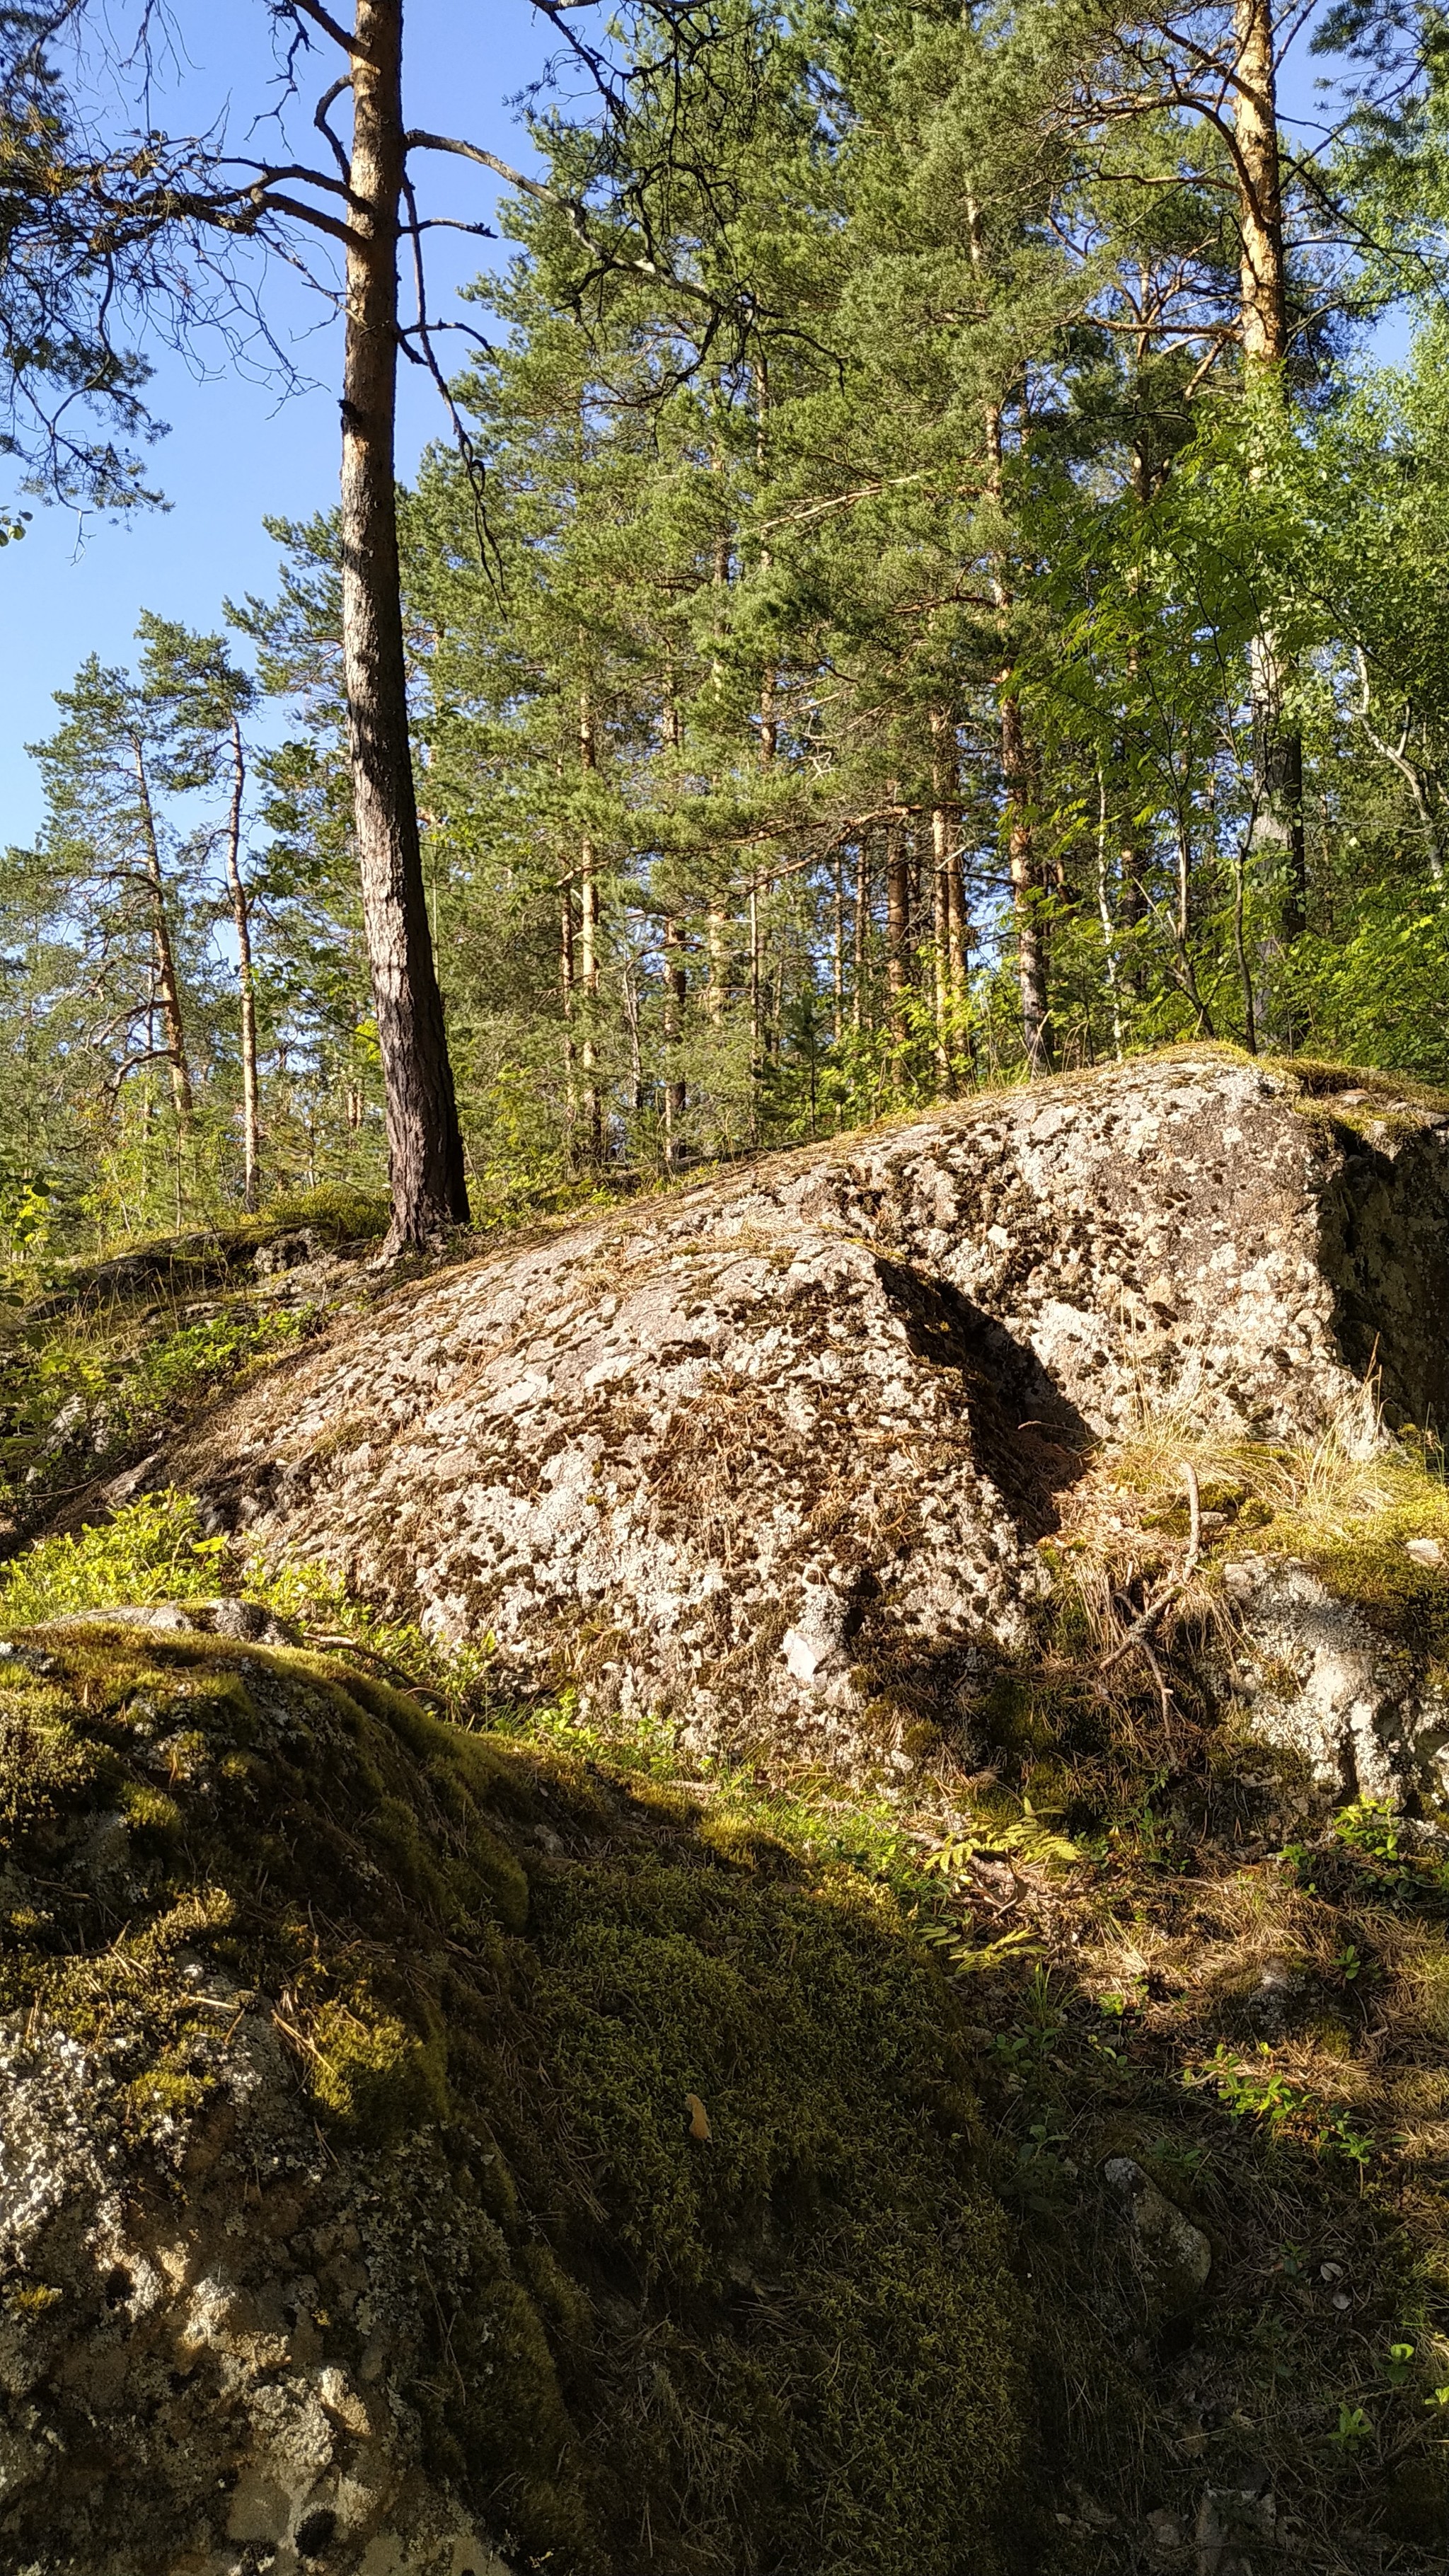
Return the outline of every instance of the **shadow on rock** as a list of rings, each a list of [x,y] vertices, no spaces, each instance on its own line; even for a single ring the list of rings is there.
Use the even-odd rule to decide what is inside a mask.
[[[1074,1404],[1056,1385],[1033,1350],[946,1281],[882,1257],[876,1264],[885,1294],[903,1322],[912,1353],[933,1367],[958,1371],[976,1451],[1024,1538],[1046,1537],[1060,1525],[1055,1496],[1072,1486],[1084,1472],[1097,1438]]]

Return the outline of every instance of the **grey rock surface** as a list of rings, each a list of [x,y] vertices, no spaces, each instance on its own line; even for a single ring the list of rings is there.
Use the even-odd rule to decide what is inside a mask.
[[[1317,1784],[1335,1795],[1398,1805],[1416,1800],[1441,1801],[1449,1789],[1449,1700],[1402,1645],[1384,1636],[1354,1602],[1337,1597],[1309,1567],[1290,1559],[1247,1556],[1224,1565],[1224,1588],[1236,1614],[1241,1639],[1236,1676],[1248,1699],[1253,1735],[1303,1755]]]
[[[155,1602],[132,1606],[123,1613],[128,1627],[157,1633],[214,1635],[262,1645],[283,1646],[297,1642],[291,1630],[263,1604],[228,1596],[205,1599]],[[113,1626],[119,1615],[113,1606],[67,1613],[49,1624],[62,1630],[72,1626]]]
[[[1153,2304],[1168,2314],[1192,2304],[1205,2289],[1213,2260],[1208,2239],[1165,2195],[1133,2157],[1109,2157],[1103,2168],[1104,2179],[1118,2198],[1131,2227],[1145,2283]]]
[[[46,2576],[298,2576],[321,2564],[343,2576],[507,2576],[501,2562],[418,2464],[419,2442],[394,2386],[413,2341],[416,2245],[426,2230],[435,2256],[447,2236],[447,2168],[428,2174],[428,2141],[419,2141],[414,2192],[373,2188],[365,2159],[340,2166],[302,2115],[268,2011],[222,1995],[206,2073],[217,2083],[204,2115],[166,2114],[141,2137],[122,2071],[51,2024],[0,2026],[0,2564]],[[322,2359],[315,2315],[340,2308],[371,2327],[357,2374]]]
[[[269,1374],[153,1470],[205,1496],[213,1525],[322,1560],[370,1595],[450,1640],[492,1638],[510,1680],[576,1688],[587,1702],[667,1713],[701,1744],[768,1736],[808,1755],[910,1766],[914,1727],[961,1716],[984,1656],[1017,1649],[1043,1580],[1035,1551],[1088,1447],[1157,1410],[1260,1436],[1380,1436],[1364,1378],[1372,1358],[1389,1405],[1422,1418],[1449,1390],[1449,1129],[1423,1112],[1356,1134],[1282,1076],[1210,1049],[950,1104],[920,1119],[815,1147],[496,1252],[404,1289]]]

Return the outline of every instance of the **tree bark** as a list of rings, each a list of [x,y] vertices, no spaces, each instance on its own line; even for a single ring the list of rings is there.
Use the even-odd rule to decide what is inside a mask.
[[[907,1001],[909,985],[909,865],[903,827],[899,821],[888,824],[886,838],[887,974],[887,1010],[892,1055],[898,1063],[905,1053],[907,1034]]]
[[[586,1157],[595,1165],[603,1160],[602,1102],[598,1084],[597,1030],[599,975],[599,893],[595,845],[587,836],[580,843],[580,910],[578,952],[578,986],[582,996],[582,1023],[580,1059],[583,1080],[582,1099]],[[597,768],[592,705],[586,688],[580,695],[579,734],[580,767],[586,778]]]
[[[1288,354],[1287,278],[1276,101],[1276,59],[1272,0],[1235,0],[1234,135],[1237,155],[1240,252],[1240,325],[1245,377],[1249,384],[1277,379]],[[1254,639],[1250,659],[1256,793],[1254,849],[1274,855],[1282,871],[1278,929],[1284,941],[1301,936],[1307,922],[1307,873],[1301,732],[1282,713],[1283,689],[1289,675],[1276,636],[1265,626]]]
[[[870,1025],[867,988],[868,976],[868,942],[870,895],[868,836],[862,831],[857,842],[854,905],[853,940],[854,989],[852,1007],[852,1027],[858,1034]]]
[[[937,877],[944,903],[944,950],[948,1017],[952,1032],[959,1037],[967,984],[968,923],[966,919],[960,849],[954,846],[960,823],[959,767],[955,725],[944,710],[931,711],[933,804],[933,848]],[[958,1070],[953,1048],[949,1070],[953,1088]]]
[[[950,1030],[948,854],[949,848],[949,820],[940,802],[933,802],[931,821],[935,1054],[938,1089],[948,1096],[954,1088]]]
[[[844,968],[845,946],[843,863],[838,847],[833,862],[832,1034],[834,1044],[838,1049],[842,1041],[844,1020]]]
[[[576,1053],[574,1033],[575,943],[572,880],[566,878],[560,889],[560,987],[564,1027],[564,1059],[567,1111],[571,1138],[577,1110],[576,1078]]]
[[[1015,920],[1022,1027],[1029,1072],[1034,1075],[1052,1071],[1054,1056],[1049,997],[1046,934],[1031,818],[1031,771],[1018,697],[1008,688],[1000,703],[1002,767],[1006,790],[1008,821],[1008,862]]]
[[[1029,1073],[1034,1076],[1053,1070],[1054,1050],[1049,998],[1046,932],[1032,818],[1032,771],[1020,703],[1008,669],[998,677],[1001,768],[1006,807],[1009,876],[1012,890],[1023,1038]],[[1002,420],[999,405],[986,406],[985,421],[989,491],[999,500],[1003,484]],[[1005,561],[998,555],[992,570],[992,587],[1000,627],[1005,640],[1012,602]]]
[[[1053,1069],[1053,1042],[1048,993],[1046,944],[1032,824],[1031,765],[1019,702],[1009,668],[998,676],[1001,766],[1006,807],[1009,876],[1012,890],[1023,1036],[1029,1074],[1046,1073]],[[1004,456],[1002,406],[993,400],[983,404],[987,497],[999,509],[1004,498]],[[1006,555],[998,550],[991,563],[992,593],[1003,644],[1007,641],[1012,600]],[[978,276],[986,274],[987,258],[980,208],[969,193],[966,208],[970,260]]]
[[[171,935],[157,829],[143,746],[139,739],[133,739],[132,746],[142,832],[144,864],[156,964],[157,984],[179,1137],[189,1134],[193,1123],[194,1107],[177,972]]]
[[[1097,774],[1098,800],[1098,823],[1096,845],[1096,884],[1098,913],[1104,942],[1104,958],[1113,1030],[1114,1052],[1119,1063],[1123,1056],[1123,1034],[1115,928],[1112,917],[1109,890],[1107,856],[1109,817],[1108,791],[1105,770],[1099,759]]]
[[[718,1023],[723,1020],[725,1006],[727,969],[726,945],[727,916],[723,906],[712,903],[706,912],[706,933],[707,979],[705,990],[705,1005],[710,1018]]]
[[[241,873],[240,848],[245,776],[245,754],[239,720],[232,716],[232,789],[226,845],[226,869],[238,949],[243,1107],[244,1208],[254,1213],[259,1203],[260,1155],[260,1117],[255,976],[251,943],[249,901]]]
[[[665,918],[663,933],[665,960],[664,983],[664,1042],[666,1057],[666,1079],[664,1089],[665,1157],[668,1169],[677,1169],[681,1154],[681,1134],[686,1108],[686,1084],[677,1067],[677,1053],[683,1034],[687,986],[682,937],[678,922],[672,915]]]
[[[464,1158],[426,902],[409,732],[397,530],[395,468],[399,210],[404,172],[401,0],[356,0],[351,79],[353,114],[350,233],[347,255],[341,496],[342,635],[356,842],[386,1104],[392,1221],[385,1252],[425,1246],[469,1216]]]

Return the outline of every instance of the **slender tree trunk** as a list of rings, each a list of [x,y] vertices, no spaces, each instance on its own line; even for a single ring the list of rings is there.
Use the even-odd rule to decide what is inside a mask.
[[[259,1204],[260,1158],[260,1115],[255,978],[251,942],[249,901],[241,873],[240,848],[245,780],[245,754],[239,720],[232,716],[232,789],[226,844],[226,869],[238,949],[243,1106],[244,1208],[253,1213]]]
[[[761,940],[758,885],[752,881],[749,908],[751,1044],[751,1140],[757,1137],[758,1089],[764,1054],[772,1051],[768,1036],[762,1051],[760,1017],[761,967]],[[762,771],[768,772],[775,761],[778,738],[776,715],[776,676],[772,668],[766,671],[761,685],[759,758]],[[767,550],[761,550],[761,568],[768,571],[770,560]],[[773,1050],[778,1057],[780,1050],[780,1032],[776,1029]],[[767,896],[773,897],[773,880],[767,878],[765,888]]]
[[[598,988],[599,894],[593,842],[586,838],[580,844],[580,904],[578,929],[576,990],[581,997],[582,1029],[579,1056],[582,1077],[581,1100],[585,1155],[593,1164],[602,1161],[603,1143],[602,1104],[598,1081],[596,1030]]]
[[[1273,0],[1235,0],[1234,133],[1238,164],[1240,259],[1240,322],[1245,377],[1249,383],[1278,380],[1288,352],[1287,280],[1276,98],[1276,66]],[[1301,936],[1307,919],[1307,873],[1301,732],[1282,713],[1283,690],[1290,674],[1275,634],[1265,626],[1252,641],[1250,664],[1258,816],[1254,846],[1276,858],[1282,872],[1278,927],[1285,941]]]
[[[903,827],[898,820],[887,827],[886,842],[887,1010],[892,1054],[898,1071],[906,1050],[909,979],[909,866]]]
[[[564,1058],[567,1110],[571,1134],[577,1114],[576,1049],[574,1033],[575,955],[575,933],[572,880],[566,878],[560,890],[560,988],[564,1026]]]
[[[750,1024],[751,1071],[752,1079],[757,1078],[760,1069],[762,1033],[761,1024],[761,955],[758,888],[751,882],[748,899],[749,975],[748,993]]]
[[[868,837],[863,831],[858,839],[854,907],[854,987],[852,1016],[854,1029],[858,1034],[869,1025],[867,985],[868,957],[868,932],[870,893]]]
[[[1008,861],[1014,908],[1022,1024],[1029,1072],[1034,1075],[1052,1071],[1054,1052],[1049,1000],[1046,931],[1031,819],[1031,770],[1018,697],[1009,689],[1001,701],[1001,751],[1008,810]]]
[[[933,801],[933,846],[938,884],[944,894],[944,914],[946,989],[951,1030],[958,1035],[967,986],[967,927],[960,850],[956,845],[960,815],[958,756],[955,726],[946,712],[936,709],[931,714]],[[954,1050],[950,1077],[955,1085]]]
[[[630,1071],[632,1107],[636,1117],[642,1115],[645,1105],[641,1025],[637,993],[635,988],[633,962],[626,951],[623,959],[621,973],[622,990],[630,1050]]]
[[[1244,358],[1250,368],[1264,369],[1279,366],[1287,354],[1286,275],[1276,101],[1276,65],[1272,0],[1235,0],[1234,137],[1238,156],[1241,326]]]
[[[397,358],[399,209],[404,175],[401,0],[356,0],[352,69],[351,236],[347,254],[341,498],[342,634],[356,842],[386,1104],[392,1216],[386,1251],[422,1246],[469,1216],[463,1150],[426,904],[409,730],[400,590],[394,450]]]
[[[155,1122],[155,1103],[152,1064],[149,1060],[142,1078],[141,1159],[140,1202],[143,1210],[148,1203],[151,1178],[151,1151]],[[154,1059],[156,1038],[154,1006],[146,1014],[146,1045],[148,1059]]]
[[[1150,854],[1141,844],[1134,827],[1123,831],[1119,854],[1119,874],[1117,914],[1119,933],[1129,934],[1136,930],[1147,916],[1145,883]],[[1123,973],[1124,988],[1138,1001],[1144,996],[1144,978],[1141,957],[1130,937]]]
[[[1258,1051],[1255,995],[1244,933],[1244,887],[1246,852],[1240,848],[1233,856],[1233,921],[1235,956],[1239,974],[1244,1016],[1244,1042],[1246,1051],[1254,1057]]]
[[[969,924],[966,913],[960,848],[947,848],[947,909],[949,978],[953,999],[959,1008],[964,1001],[968,985]],[[953,829],[959,829],[959,810],[953,806],[950,819]]]
[[[1023,1037],[1029,1074],[1050,1073],[1054,1062],[1054,1043],[1050,1011],[1046,927],[1032,816],[1032,767],[1020,702],[1008,670],[999,675],[1000,754],[1006,807],[1008,866],[1012,892]],[[999,497],[1003,481],[1002,421],[999,406],[986,406],[986,442],[990,490]],[[991,578],[999,623],[1005,640],[1012,603],[1004,558],[998,557]]]
[[[137,738],[132,744],[156,970],[156,984],[166,1045],[179,1138],[188,1135],[193,1125],[194,1102],[184,1031],[179,984],[172,942],[156,821],[142,743]]]
[[[707,978],[705,990],[705,1005],[710,1018],[717,1022],[722,1021],[725,1007],[727,962],[726,957],[727,914],[722,906],[711,904],[706,913],[706,944]]]
[[[833,1042],[838,1049],[842,1041],[844,1022],[844,988],[845,937],[843,865],[841,852],[837,847],[833,863],[833,899],[832,1018]]]
[[[935,1057],[938,1091],[948,1095],[954,1088],[950,1030],[949,946],[947,868],[949,841],[949,820],[939,803],[933,805],[931,822],[932,836],[933,952],[934,991]]]
[[[1116,1058],[1120,1061],[1123,1055],[1123,1034],[1116,935],[1110,904],[1107,856],[1109,817],[1108,794],[1105,770],[1099,761],[1097,774],[1098,796],[1097,864],[1096,871],[1098,912],[1104,941],[1104,955]]]
[[[1045,929],[1032,823],[1032,773],[1021,710],[1009,669],[998,677],[1001,763],[1006,810],[1008,861],[1016,935],[1023,1035],[1029,1074],[1047,1073],[1053,1066],[1053,1039],[1049,1003]],[[1004,496],[1004,454],[1001,404],[989,400],[983,407],[988,496],[999,508]],[[1005,552],[998,550],[991,567],[993,597],[1003,645],[1008,639],[1012,599]],[[979,277],[985,275],[987,259],[980,209],[970,194],[966,203],[970,259]]]
[[[681,933],[677,920],[671,915],[665,918],[663,937],[665,956],[664,997],[664,1041],[666,1053],[666,1080],[664,1090],[666,1164],[671,1170],[677,1168],[681,1153],[681,1134],[686,1108],[686,1083],[677,1070],[677,1051],[682,1041],[687,987]]]
[[[579,853],[580,911],[576,980],[581,997],[582,1024],[580,1054],[585,1155],[595,1165],[603,1160],[602,1102],[598,1082],[597,1025],[598,1012],[600,907],[595,845],[590,837],[582,839]],[[592,705],[586,688],[580,696],[579,739],[580,767],[586,778],[594,774],[597,764]]]

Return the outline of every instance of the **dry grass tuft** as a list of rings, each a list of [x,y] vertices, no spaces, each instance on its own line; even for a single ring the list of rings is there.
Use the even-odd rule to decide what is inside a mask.
[[[1065,1501],[1059,1544],[1105,1655],[1120,1645],[1152,1589],[1178,1581],[1160,1632],[1169,1643],[1175,1630],[1220,1619],[1223,1607],[1215,1567],[1226,1556],[1256,1553],[1312,1560],[1346,1546],[1439,1548],[1449,1570],[1449,1491],[1438,1452],[1386,1436],[1371,1388],[1311,1443],[1271,1443],[1215,1434],[1181,1416],[1147,1415],[1127,1438],[1099,1455]],[[1193,1546],[1193,1490],[1197,1495],[1199,1544]]]

